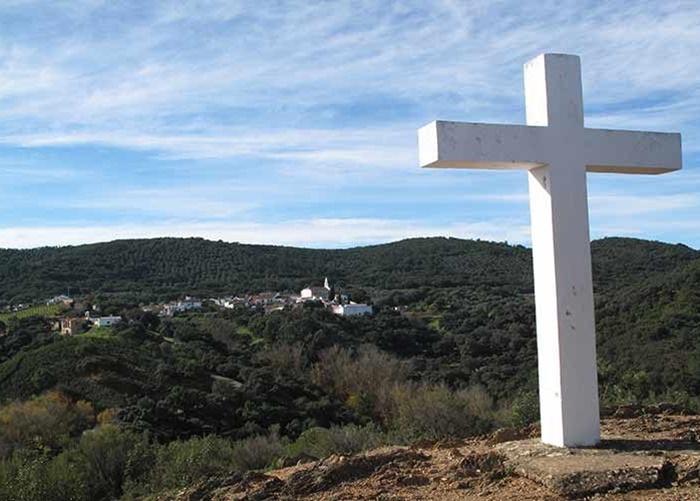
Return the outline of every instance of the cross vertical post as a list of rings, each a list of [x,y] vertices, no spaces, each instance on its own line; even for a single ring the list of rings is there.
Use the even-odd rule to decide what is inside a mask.
[[[543,442],[555,445],[594,445],[600,438],[594,314],[586,178],[583,147],[583,110],[579,58],[574,56],[542,55],[525,65],[526,118],[529,126],[547,126],[553,146],[549,152],[549,164],[528,171],[534,277],[535,281],[540,410]]]

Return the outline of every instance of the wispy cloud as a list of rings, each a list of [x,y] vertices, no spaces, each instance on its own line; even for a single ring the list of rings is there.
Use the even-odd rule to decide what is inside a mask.
[[[595,195],[590,197],[589,203],[592,216],[610,216],[620,218],[632,216],[639,216],[660,214],[665,212],[700,208],[700,195],[690,194],[650,195],[627,195],[623,193]]]
[[[66,199],[60,201],[62,208],[110,211],[116,212],[121,215],[137,214],[141,216],[204,218],[210,220],[229,218],[235,215],[245,214],[259,205],[237,199],[235,190],[215,189],[203,189],[196,187],[192,189],[174,188],[164,189],[131,189],[115,191],[109,189],[97,193],[94,198]]]
[[[96,145],[150,151],[167,160],[239,158],[250,158],[320,164],[340,164],[358,167],[370,165],[385,168],[410,165],[416,163],[415,142],[413,134],[400,137],[392,129],[375,128],[362,129],[293,129],[252,132],[243,128],[222,131],[216,128],[203,132],[166,133],[160,134],[141,134],[128,131],[43,133],[7,135],[0,138],[0,142],[25,148],[77,145]],[[383,138],[384,144],[377,144],[377,138]]]
[[[31,178],[33,183],[41,182],[48,183],[54,183],[58,181],[64,181],[71,178],[79,177],[80,171],[75,169],[44,167],[39,167],[23,165],[19,163],[12,164],[5,166],[0,163],[0,179],[7,180],[13,178],[19,178],[24,179]]]
[[[127,225],[83,226],[39,226],[0,228],[0,248],[7,247],[28,248],[51,245],[70,245],[130,238],[151,238],[168,236],[181,237],[197,236],[214,240],[266,244],[334,248],[391,241],[418,236],[450,236],[464,238],[479,238],[496,241],[508,241],[514,243],[526,242],[529,237],[529,227],[502,220],[465,224],[431,226],[419,221],[366,219],[311,219],[307,220],[289,220],[272,223],[212,223],[169,221],[162,224],[147,225],[131,224]]]
[[[414,105],[421,115],[435,111],[453,113],[457,108],[484,117],[521,119],[520,67],[525,60],[544,50],[567,50],[582,53],[587,96],[594,108],[668,92],[684,95],[696,89],[700,65],[695,56],[700,45],[696,28],[700,10],[695,2],[667,2],[657,5],[622,2],[539,2],[536,10],[511,3],[473,2],[468,9],[455,2],[444,1],[429,5],[374,2],[342,2],[327,10],[314,4],[294,2],[255,5],[208,2],[206,7],[154,2],[150,8],[138,3],[122,3],[121,10],[108,3],[85,2],[82,9],[53,9],[51,21],[38,12],[38,27],[63,23],[78,28],[71,37],[27,37],[23,44],[6,42],[0,51],[4,56],[0,94],[7,99],[0,118],[33,121],[38,131],[67,127],[103,125],[106,119],[126,122],[138,135],[173,119],[189,122],[203,119],[211,126],[237,118],[241,106],[266,121],[276,116],[288,123],[314,116],[320,108],[353,105],[377,98]],[[115,19],[100,33],[75,20],[98,19],[111,13]],[[674,123],[684,124],[694,116],[679,106]],[[637,102],[634,107],[642,115],[647,110]],[[220,113],[231,108],[231,118]]]
[[[333,216],[341,204],[363,216],[357,219],[375,232],[363,233],[346,222],[331,245],[350,244],[344,235],[371,240],[401,238],[408,205],[416,205],[411,232],[442,230],[525,242],[488,226],[507,219],[515,203],[526,204],[526,188],[516,192],[517,181],[474,173],[418,173],[416,128],[433,119],[523,123],[522,63],[541,52],[568,52],[581,54],[588,126],[683,132],[687,175],[700,159],[700,93],[697,86],[700,73],[700,3],[693,0],[658,2],[546,0],[537,2],[440,0],[430,3],[347,0],[326,4],[288,0],[277,2],[91,0],[60,1],[8,0],[0,8],[0,145],[16,157],[39,155],[27,163],[0,165],[6,208],[11,185],[15,210],[28,218],[47,218],[45,234],[62,241],[52,225],[68,230],[72,239],[128,235],[129,227],[115,223],[132,218],[133,228],[148,235],[175,233],[175,226],[141,227],[137,215],[198,218],[187,230],[254,240],[258,234],[277,235],[291,243],[305,243],[293,218],[302,198],[306,211]],[[604,218],[608,227],[637,228],[634,217],[671,221],[679,210],[696,214],[700,178],[688,176],[684,183],[669,175],[655,181],[653,202],[648,187],[603,180],[591,194],[592,221]],[[50,216],[36,208],[54,206],[59,199],[62,207],[97,211],[101,215],[83,230],[72,215]],[[228,229],[217,219],[243,216],[258,230]],[[286,223],[270,227],[261,210],[273,201]],[[31,228],[13,230],[17,244],[40,240]],[[71,187],[72,198],[40,188],[48,182]],[[468,225],[460,229],[446,214],[468,213]],[[18,227],[10,217],[0,216],[0,228]],[[691,230],[680,229],[677,234],[692,240]],[[232,195],[226,185],[244,189]],[[384,231],[378,221],[391,221]],[[441,210],[430,211],[431,200]]]

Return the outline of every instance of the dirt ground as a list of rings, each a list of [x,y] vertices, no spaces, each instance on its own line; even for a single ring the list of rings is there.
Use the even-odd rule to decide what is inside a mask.
[[[559,449],[542,452],[542,445],[532,438],[539,436],[536,428],[516,431],[502,430],[486,437],[467,440],[450,440],[433,443],[419,443],[409,447],[386,447],[355,456],[332,456],[323,460],[264,473],[254,473],[227,479],[214,479],[178,493],[170,498],[182,501],[213,500],[400,500],[497,500],[510,501],[559,500],[575,498],[603,500],[658,501],[700,500],[700,416],[657,413],[653,414],[634,412],[629,416],[623,411],[619,417],[602,420],[602,445],[594,449]],[[528,463],[519,463],[503,451],[528,447],[536,445],[550,465],[545,473],[528,474]],[[567,490],[559,485],[578,486]]]

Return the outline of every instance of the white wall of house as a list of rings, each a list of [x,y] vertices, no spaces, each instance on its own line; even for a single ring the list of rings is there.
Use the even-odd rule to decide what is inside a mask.
[[[182,301],[178,302],[177,307],[180,311],[185,311],[193,309],[198,309],[202,307],[202,302],[200,301]]]
[[[364,304],[357,304],[353,303],[351,304],[332,305],[332,309],[333,313],[343,316],[348,316],[367,315],[372,314],[372,306]]]
[[[92,318],[93,324],[98,327],[109,327],[123,320],[121,316],[108,316],[106,317],[100,317]]]

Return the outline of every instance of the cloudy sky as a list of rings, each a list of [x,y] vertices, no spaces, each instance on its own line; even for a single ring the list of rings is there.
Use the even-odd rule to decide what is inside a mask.
[[[231,241],[322,247],[344,247],[416,236],[442,235],[530,244],[526,176],[523,172],[420,170],[417,157],[417,128],[435,119],[524,124],[522,64],[543,51],[581,55],[586,126],[682,132],[685,170],[662,176],[589,175],[591,236],[630,236],[684,243],[700,249],[700,4],[697,0],[633,1],[466,0],[404,1],[206,1],[79,0],[59,1],[1,0],[0,5],[0,248],[74,244],[133,237],[194,236]]]

